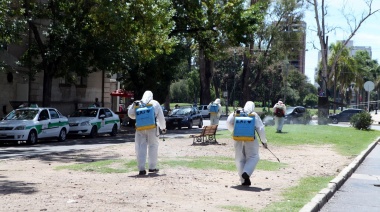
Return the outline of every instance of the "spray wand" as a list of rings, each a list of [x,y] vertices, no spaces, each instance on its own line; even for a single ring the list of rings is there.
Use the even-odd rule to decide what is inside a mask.
[[[276,157],[276,156],[268,147],[268,146],[263,143],[260,136],[258,132],[257,131],[257,135],[258,135],[261,142],[264,147],[277,159],[280,164],[280,161],[278,157]]]

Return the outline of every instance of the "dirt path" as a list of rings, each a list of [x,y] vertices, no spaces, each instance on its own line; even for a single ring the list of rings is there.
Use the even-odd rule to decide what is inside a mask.
[[[218,170],[198,170],[182,167],[160,167],[160,174],[141,177],[137,176],[137,171],[122,173],[104,174],[92,172],[83,172],[67,170],[54,170],[58,166],[107,159],[118,159],[135,160],[134,143],[126,143],[119,145],[86,151],[4,161],[0,161],[0,211],[229,211],[222,207],[235,206],[250,208],[256,211],[273,202],[282,200],[281,192],[285,189],[297,185],[300,178],[311,176],[320,176],[337,175],[339,171],[351,162],[350,158],[341,156],[334,152],[330,146],[310,146],[282,147],[270,145],[271,150],[287,166],[277,171],[268,171],[256,170],[251,178],[252,186],[247,188],[239,185],[238,177],[236,171],[231,172]],[[159,161],[181,157],[206,156],[224,156],[234,158],[233,142],[229,139],[219,139],[219,143],[225,143],[226,145],[192,146],[192,139],[166,139],[165,143],[160,141],[159,154]],[[261,159],[273,161],[277,161],[269,151],[260,148]]]

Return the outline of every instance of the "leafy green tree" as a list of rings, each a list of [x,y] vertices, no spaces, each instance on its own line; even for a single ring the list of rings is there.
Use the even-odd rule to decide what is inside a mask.
[[[172,83],[170,90],[170,97],[172,102],[180,102],[182,103],[191,102],[191,97],[187,94],[189,94],[189,90],[188,81],[183,79],[176,82]]]
[[[316,22],[316,27],[315,31],[318,36],[319,44],[321,52],[321,71],[319,77],[322,84],[322,90],[326,91],[329,83],[334,79],[333,77],[335,74],[335,69],[341,53],[345,49],[340,47],[340,51],[337,51],[333,57],[328,58],[328,33],[336,33],[337,30],[345,30],[345,26],[333,26],[329,21],[327,17],[330,15],[328,6],[329,0],[306,0],[308,6],[311,6],[314,11],[314,15]],[[361,2],[366,5],[362,7],[355,8],[362,10],[360,17],[355,17],[355,10],[349,9],[350,7],[346,5],[342,8],[341,13],[341,17],[339,17],[339,14],[334,14],[334,18],[338,18],[342,18],[346,20],[346,25],[349,30],[347,34],[347,38],[344,39],[343,46],[346,46],[347,44],[354,36],[367,19],[375,14],[380,11],[380,9],[375,9],[374,7],[373,0],[366,0]],[[356,5],[359,2],[355,2]]]
[[[53,77],[64,77],[71,83],[74,75],[86,77],[90,72],[101,70],[113,73],[122,73],[136,72],[140,75],[147,76],[144,72],[145,63],[162,54],[170,54],[173,46],[176,42],[175,38],[168,38],[168,34],[173,27],[171,2],[167,0],[157,1],[153,0],[119,1],[93,0],[82,1],[56,0],[50,0],[43,2],[27,1],[19,7],[25,10],[25,19],[33,35],[33,40],[24,56],[24,65],[32,68],[34,73],[42,70],[44,75],[43,86],[43,106],[50,106],[52,81]],[[42,27],[39,23],[43,23]]]
[[[294,55],[297,55],[302,48],[299,41],[302,34],[302,30],[297,32],[290,27],[295,25],[299,25],[303,14],[297,1],[269,1],[271,6],[265,7],[265,21],[261,22],[258,30],[250,35],[249,40],[246,44],[249,48],[244,54],[244,62],[241,80],[242,91],[243,95],[240,101],[243,102],[253,98],[252,94],[256,93],[255,90],[261,83],[263,72],[267,71],[271,65],[282,66],[284,60],[288,57],[289,60],[292,60]],[[285,68],[281,68],[282,75],[285,76]],[[251,1],[251,4],[256,4],[261,1]]]
[[[318,104],[318,96],[314,93],[311,93],[307,94],[303,100],[303,105],[313,107]]]
[[[0,51],[5,51],[8,44],[21,43],[22,33],[20,32],[24,32],[26,22],[23,17],[24,10],[17,6],[23,2],[19,1],[0,0]],[[5,62],[0,60],[0,71],[4,71],[6,66]]]
[[[201,104],[210,102],[211,95],[210,90],[211,79],[213,74],[214,61],[220,56],[219,53],[224,51],[225,47],[234,46],[247,42],[248,35],[253,33],[256,29],[257,24],[261,22],[263,14],[262,10],[268,2],[266,1],[245,9],[244,0],[221,1],[215,0],[187,1],[177,0],[173,0],[173,5],[176,10],[174,18],[176,25],[175,29],[172,31],[172,35],[182,35],[194,40],[199,52],[199,64],[201,88],[200,97]]]
[[[199,95],[200,89],[199,72],[198,70],[193,70],[187,74],[187,82],[189,94],[188,96],[193,98],[192,102],[194,103],[198,102]]]
[[[342,42],[338,42],[330,46],[330,52],[331,52],[328,65],[331,66],[335,61],[335,66],[333,78],[334,79],[328,86],[332,87],[333,92],[334,102],[336,102],[337,92],[343,97],[346,95],[346,89],[350,87],[352,83],[355,79],[356,64],[354,59],[349,54],[349,49],[344,46]],[[334,112],[335,114],[336,104],[334,104]],[[343,98],[341,98],[341,103],[343,102]]]

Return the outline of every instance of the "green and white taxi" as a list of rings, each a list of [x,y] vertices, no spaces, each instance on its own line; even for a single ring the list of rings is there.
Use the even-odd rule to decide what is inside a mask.
[[[19,108],[12,111],[2,120],[0,122],[0,142],[5,141],[26,141],[27,144],[34,144],[38,142],[38,139],[56,138],[60,141],[65,141],[67,133],[69,130],[69,126],[67,117],[63,116],[58,110],[54,108],[40,107],[26,107],[24,108]]]
[[[86,108],[81,108],[77,110],[72,114],[68,117],[70,128],[69,135],[81,135],[88,136],[93,138],[98,136],[98,134],[104,134],[108,133],[112,136],[115,136],[120,128],[120,119],[118,115],[108,108],[100,107],[90,107]]]

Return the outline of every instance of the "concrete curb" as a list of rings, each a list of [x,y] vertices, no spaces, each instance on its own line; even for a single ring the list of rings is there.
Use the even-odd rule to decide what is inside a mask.
[[[350,164],[346,167],[332,180],[328,183],[327,188],[325,188],[318,192],[318,194],[308,203],[299,211],[301,212],[317,212],[321,210],[322,208],[329,200],[334,194],[344,183],[355,171],[360,165],[364,160],[369,153],[373,150],[380,140],[379,136],[374,142],[369,145],[367,149],[362,151]]]

